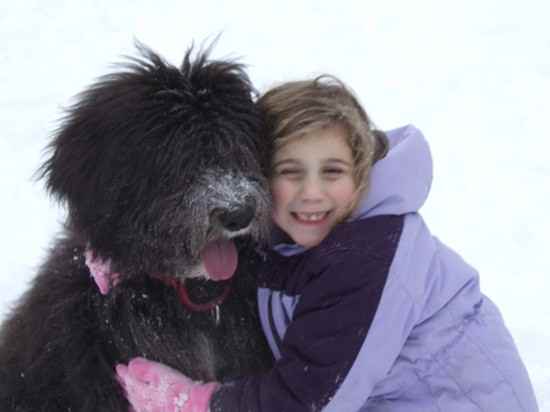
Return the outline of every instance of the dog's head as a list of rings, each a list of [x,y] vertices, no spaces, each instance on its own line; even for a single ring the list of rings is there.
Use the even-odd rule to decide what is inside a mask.
[[[130,60],[117,71],[102,78],[78,96],[75,104],[69,109],[50,147],[52,153],[41,169],[50,193],[68,206],[68,227],[102,258],[111,259],[115,270],[123,274],[140,273],[170,275],[181,277],[204,275],[217,280],[231,277],[236,263],[236,252],[232,239],[242,234],[261,241],[268,236],[270,222],[269,197],[263,171],[267,152],[261,137],[261,117],[253,101],[254,91],[241,65],[232,62],[209,60],[208,53],[199,53],[193,60],[191,49],[187,53],[180,68],[172,66],[144,46],[140,46],[141,56]]]

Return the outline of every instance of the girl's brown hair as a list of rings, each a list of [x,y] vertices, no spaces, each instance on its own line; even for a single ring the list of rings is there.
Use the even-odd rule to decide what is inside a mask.
[[[348,143],[352,151],[354,163],[354,179],[359,193],[367,189],[369,174],[373,164],[386,155],[388,148],[388,141],[384,133],[375,129],[367,114],[353,93],[342,81],[331,75],[324,75],[308,80],[287,82],[271,89],[261,96],[258,103],[265,117],[266,133],[271,142],[273,150],[277,150],[288,142],[317,130],[338,124],[343,126],[348,132]]]

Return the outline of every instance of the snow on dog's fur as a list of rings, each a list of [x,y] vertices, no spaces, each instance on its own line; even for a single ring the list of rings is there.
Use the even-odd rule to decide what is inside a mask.
[[[170,65],[153,52],[140,45],[141,57],[133,58],[118,71],[104,77],[83,92],[69,110],[51,144],[50,156],[40,170],[52,195],[67,206],[68,216],[65,228],[26,294],[22,298],[0,330],[0,410],[4,412],[107,411],[125,412],[128,406],[114,375],[114,365],[139,355],[165,363],[200,381],[221,380],[266,369],[272,361],[259,325],[256,310],[254,275],[259,258],[255,249],[265,241],[270,228],[269,198],[263,173],[267,150],[261,139],[261,117],[253,101],[254,91],[241,66],[233,62],[209,60],[206,52],[194,57],[189,50],[180,68]],[[106,262],[108,286],[101,292],[90,275],[91,262]],[[116,273],[116,281],[108,277]]]

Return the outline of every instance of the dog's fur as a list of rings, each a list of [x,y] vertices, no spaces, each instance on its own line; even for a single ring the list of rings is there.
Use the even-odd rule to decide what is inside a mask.
[[[126,411],[128,406],[114,375],[114,365],[139,355],[165,363],[201,381],[229,379],[266,369],[272,361],[257,318],[254,275],[259,258],[254,248],[265,240],[270,229],[269,201],[262,161],[268,151],[261,139],[261,117],[253,101],[254,91],[241,66],[233,62],[209,60],[205,52],[193,57],[189,50],[180,69],[172,66],[148,49],[140,45],[141,57],[133,58],[118,71],[103,78],[86,90],[68,111],[50,147],[51,154],[40,171],[51,194],[67,206],[68,216],[63,235],[57,241],[33,283],[0,330],[0,408],[1,412]],[[229,295],[216,311],[194,312],[181,305],[175,289],[159,279],[159,275],[183,280],[196,302],[220,295],[224,282],[201,280],[200,251],[209,240],[222,237],[235,238],[239,252],[239,265]],[[119,282],[105,295],[100,294],[84,261],[85,249],[91,250],[96,257],[111,261],[112,271],[120,274]],[[241,225],[242,214],[253,213],[248,227]]]

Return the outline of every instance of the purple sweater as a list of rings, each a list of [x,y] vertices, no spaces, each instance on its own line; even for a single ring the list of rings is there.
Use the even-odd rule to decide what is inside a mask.
[[[348,222],[340,224],[316,247],[305,251],[297,245],[279,244],[268,257],[260,274],[259,307],[263,327],[277,362],[269,373],[225,383],[212,397],[211,411],[289,412],[310,411],[428,412],[433,411],[538,411],[527,373],[497,308],[480,290],[477,272],[431,234],[418,212],[428,194],[432,177],[432,164],[428,146],[422,134],[414,127],[408,126],[388,133],[391,145],[388,155],[376,164],[372,172],[370,190]]]

